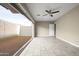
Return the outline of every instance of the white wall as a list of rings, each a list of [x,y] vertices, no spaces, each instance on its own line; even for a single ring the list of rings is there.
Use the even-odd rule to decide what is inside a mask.
[[[35,25],[37,24],[33,23],[35,24],[32,23],[32,37],[33,39],[36,35],[36,33],[35,30],[36,32]]]
[[[56,37],[63,40],[70,42],[74,44],[79,45],[79,6],[78,6],[72,10],[68,13],[66,14],[56,21]]]

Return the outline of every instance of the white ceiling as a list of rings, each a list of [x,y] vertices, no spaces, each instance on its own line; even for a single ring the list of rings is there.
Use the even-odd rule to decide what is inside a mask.
[[[77,3],[27,3],[26,5],[28,8],[33,17],[36,21],[53,21],[57,19],[66,13],[70,11],[70,10],[78,5]],[[45,16],[42,16],[42,15],[46,14],[45,10],[48,10],[51,9],[59,10],[60,12],[53,15],[55,16],[51,17],[49,15]],[[41,14],[41,16],[39,16],[36,15]]]

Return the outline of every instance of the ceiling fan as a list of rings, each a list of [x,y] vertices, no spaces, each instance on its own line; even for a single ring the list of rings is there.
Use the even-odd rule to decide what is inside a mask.
[[[53,17],[53,14],[61,12],[59,11],[53,11],[50,9],[51,10],[46,10],[44,11],[48,14],[41,15],[44,16],[50,15],[49,16]],[[36,16],[42,16],[39,14]]]

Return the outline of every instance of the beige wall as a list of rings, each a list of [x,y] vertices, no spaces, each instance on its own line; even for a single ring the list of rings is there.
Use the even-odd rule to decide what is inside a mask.
[[[32,26],[20,26],[20,35],[25,36],[32,36]]]
[[[35,25],[37,24],[33,23],[35,24],[32,23],[32,37],[33,39],[36,35],[35,32],[36,34],[35,30],[36,32]]]
[[[17,25],[15,24],[3,21],[0,20],[0,38],[9,37],[10,36],[17,35]]]
[[[73,43],[77,45],[79,45],[79,6],[78,6],[72,10],[68,13],[66,14],[56,21],[56,37],[60,39],[65,40],[69,42]]]
[[[49,36],[49,22],[37,22],[36,25],[36,36]]]

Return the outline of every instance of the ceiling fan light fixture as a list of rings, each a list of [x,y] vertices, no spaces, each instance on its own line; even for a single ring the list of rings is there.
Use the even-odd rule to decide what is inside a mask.
[[[48,15],[52,17],[54,16],[52,15],[61,11],[53,11],[50,9],[51,10],[45,10],[45,11],[47,14],[42,15],[44,16]],[[39,13],[37,16],[41,16]]]
[[[53,17],[52,13],[50,16]]]

